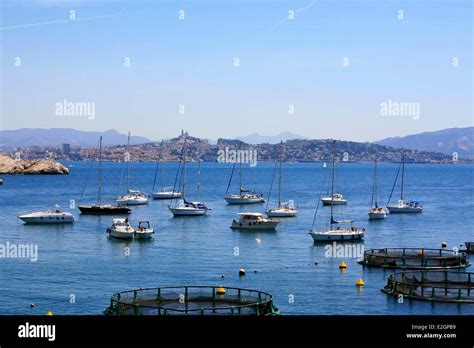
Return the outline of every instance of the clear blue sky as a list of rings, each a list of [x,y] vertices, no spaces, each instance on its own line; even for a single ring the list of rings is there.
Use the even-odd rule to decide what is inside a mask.
[[[471,0],[422,1],[334,0],[305,1],[255,0],[226,1],[64,0],[1,0],[1,129],[66,127],[88,130],[116,129],[155,139],[174,136],[183,128],[193,135],[211,138],[243,136],[255,132],[268,135],[289,131],[313,138],[333,138],[363,141],[452,127],[473,125],[473,73],[472,68],[473,12]],[[420,118],[380,116],[380,103],[388,100],[420,103]],[[64,100],[95,103],[95,118],[56,116],[55,104]],[[68,19],[70,9],[76,12],[76,21],[53,22]],[[286,20],[289,9],[297,12],[294,20]],[[130,57],[131,67],[123,67],[125,57]],[[460,61],[457,69],[451,65],[454,56]],[[178,19],[180,9],[185,10],[185,20]],[[180,104],[185,104],[185,114],[178,113]],[[21,58],[21,67],[15,67],[15,57]],[[349,67],[343,67],[343,57],[349,58]],[[240,59],[240,67],[233,66],[235,56]],[[288,114],[289,105],[294,105],[295,114]],[[403,10],[404,20],[398,20],[399,10]]]

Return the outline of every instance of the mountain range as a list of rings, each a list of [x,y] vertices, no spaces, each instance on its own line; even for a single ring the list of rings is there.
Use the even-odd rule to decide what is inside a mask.
[[[462,128],[451,128],[437,131],[427,132],[400,137],[393,137],[374,142],[377,144],[397,148],[402,148],[422,151],[437,152],[449,155],[457,153],[459,158],[474,158],[474,127],[466,127]]]

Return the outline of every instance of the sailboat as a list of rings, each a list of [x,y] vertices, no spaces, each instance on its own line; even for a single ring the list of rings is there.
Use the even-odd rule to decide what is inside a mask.
[[[94,214],[98,215],[105,214],[127,214],[131,212],[131,209],[125,206],[121,206],[108,204],[102,204],[102,135],[99,140],[99,163],[98,186],[98,196],[97,203],[89,205],[79,205],[78,208],[82,214]]]
[[[273,183],[273,176],[267,203],[266,215],[269,217],[296,217],[298,210],[294,207],[294,203],[291,201],[286,202],[282,202],[281,197],[282,173],[283,148],[283,141],[280,144],[280,149],[279,160],[275,164],[279,163],[279,170],[278,193],[278,205],[276,208],[268,209],[269,204],[271,195],[271,191]]]
[[[212,209],[203,203],[199,201],[192,202],[186,200],[185,192],[186,188],[186,138],[184,138],[183,151],[183,170],[182,174],[183,178],[182,199],[179,200],[174,206],[168,205],[168,207],[174,216],[201,216],[207,214],[207,211]],[[198,172],[198,193],[200,188],[200,166]],[[178,175],[179,173],[179,167],[178,169]]]
[[[375,160],[374,169],[374,175],[372,192],[371,207],[369,211],[368,212],[369,220],[384,219],[387,217],[387,213],[383,208],[378,206],[377,195],[377,160]]]
[[[346,205],[347,201],[343,195],[339,193],[332,193],[331,196],[327,196],[322,198],[321,199],[322,204],[326,206],[331,205]],[[325,161],[323,167],[326,168],[326,163]],[[333,171],[335,171],[335,167],[333,164]]]
[[[160,154],[156,169],[155,174],[152,192],[152,197],[155,199],[167,199],[180,198],[182,193],[174,191],[173,187],[164,187],[163,184],[163,166],[162,164],[160,168],[161,159],[162,161],[163,147],[163,142],[162,140],[161,145]],[[159,191],[155,191],[155,186],[159,168],[160,170],[160,185],[161,189]]]
[[[243,170],[242,167],[242,156],[239,156],[239,194],[228,194],[237,162],[234,163],[229,181],[224,199],[226,200],[228,204],[247,204],[264,203],[265,201],[262,194],[256,193],[244,188],[242,185]]]
[[[404,194],[404,179],[405,157],[402,152],[402,159],[396,175],[394,183],[387,204],[387,208],[390,213],[421,213],[423,209],[422,205],[416,201],[405,201],[403,196]],[[400,198],[396,205],[389,205],[393,193],[396,185],[400,170],[400,168],[402,173],[401,176],[401,193]]]
[[[353,225],[354,220],[342,220],[336,221],[334,218],[333,211],[334,201],[330,205],[331,207],[330,226],[328,230],[320,231],[315,231],[312,227],[309,233],[315,242],[332,241],[348,241],[363,240],[365,232],[365,228],[358,228]],[[335,170],[335,160],[336,146],[336,142],[334,139],[333,144],[332,173],[331,196],[334,196]],[[340,226],[343,225],[348,225],[350,226]],[[313,225],[314,227],[314,220]]]
[[[130,131],[128,135],[127,154],[128,158],[126,158],[127,162],[127,194],[124,195],[117,198],[116,201],[119,205],[142,205],[148,203],[148,198],[146,194],[138,190],[134,190],[130,189],[130,161],[131,163],[130,154]]]

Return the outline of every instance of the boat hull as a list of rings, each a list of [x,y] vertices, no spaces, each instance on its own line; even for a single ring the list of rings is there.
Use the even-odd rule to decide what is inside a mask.
[[[394,214],[399,213],[421,213],[423,209],[422,207],[404,207],[392,206],[388,206],[387,209],[388,209],[390,213]]]
[[[122,231],[110,228],[109,228],[107,232],[109,233],[109,236],[114,238],[121,239],[132,239],[134,235],[134,231],[133,230],[129,231]]]
[[[237,197],[233,197],[225,196],[224,198],[228,204],[250,204],[263,203],[266,201],[262,198],[264,197],[247,198]]]
[[[323,205],[347,205],[347,201],[345,200],[331,200],[330,198],[326,199],[324,198],[322,199],[321,200]]]
[[[170,210],[174,216],[201,216],[206,214],[207,213],[207,209],[201,209],[184,207],[182,208],[179,207],[175,208],[171,208],[170,206]]]
[[[153,199],[164,199],[162,200],[169,199],[173,199],[182,197],[180,192],[153,192],[152,195]]]
[[[321,232],[311,232],[309,233],[315,242],[339,241],[353,241],[362,240],[364,237],[364,232],[354,231],[349,232],[351,233],[343,233],[336,231],[325,231]]]
[[[250,222],[245,222],[233,221],[230,228],[232,229],[251,230],[275,230],[277,226],[279,223],[278,221],[264,222],[258,223],[260,222],[254,222],[256,223]]]
[[[126,199],[118,199],[116,200],[117,204],[121,206],[128,205],[143,205],[148,204],[148,198],[136,198],[130,199],[124,198]]]
[[[152,238],[153,233],[154,235],[154,230],[149,230],[145,231],[135,231],[135,238],[143,240]]]
[[[286,209],[282,210],[278,209],[271,209],[266,212],[266,215],[269,217],[285,218],[283,217],[293,217],[297,216],[297,212],[296,210]]]
[[[368,212],[369,220],[378,220],[385,219],[387,217],[387,213],[378,213]]]
[[[113,214],[129,214],[131,211],[131,209],[125,206],[95,206],[91,205],[93,206],[80,206],[78,207],[81,213],[84,214],[102,215]]]

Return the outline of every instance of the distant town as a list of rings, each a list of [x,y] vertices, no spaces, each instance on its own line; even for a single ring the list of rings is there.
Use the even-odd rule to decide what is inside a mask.
[[[219,152],[230,150],[251,150],[256,152],[259,161],[272,161],[278,158],[280,151],[280,144],[263,144],[251,145],[238,140],[218,139],[217,144],[210,144],[208,140],[191,136],[183,130],[178,137],[159,142],[131,145],[129,150],[131,160],[145,162],[156,161],[160,159],[167,162],[175,162],[181,160],[184,138],[187,142],[187,160],[192,161],[218,162]],[[339,160],[349,162],[370,162],[376,160],[380,162],[399,162],[403,151],[407,161],[417,163],[451,163],[455,162],[470,163],[474,161],[469,159],[463,159],[439,153],[394,148],[367,142],[363,143],[347,141],[338,141],[337,148]],[[60,147],[41,146],[16,147],[9,149],[7,154],[14,158],[29,159],[47,159],[67,161],[98,161],[98,147],[74,147],[64,142]],[[284,145],[283,160],[289,162],[318,162],[330,160],[332,143],[330,139],[320,140],[295,139],[286,141]],[[127,150],[127,144],[103,147],[102,160],[118,162],[124,161]]]

